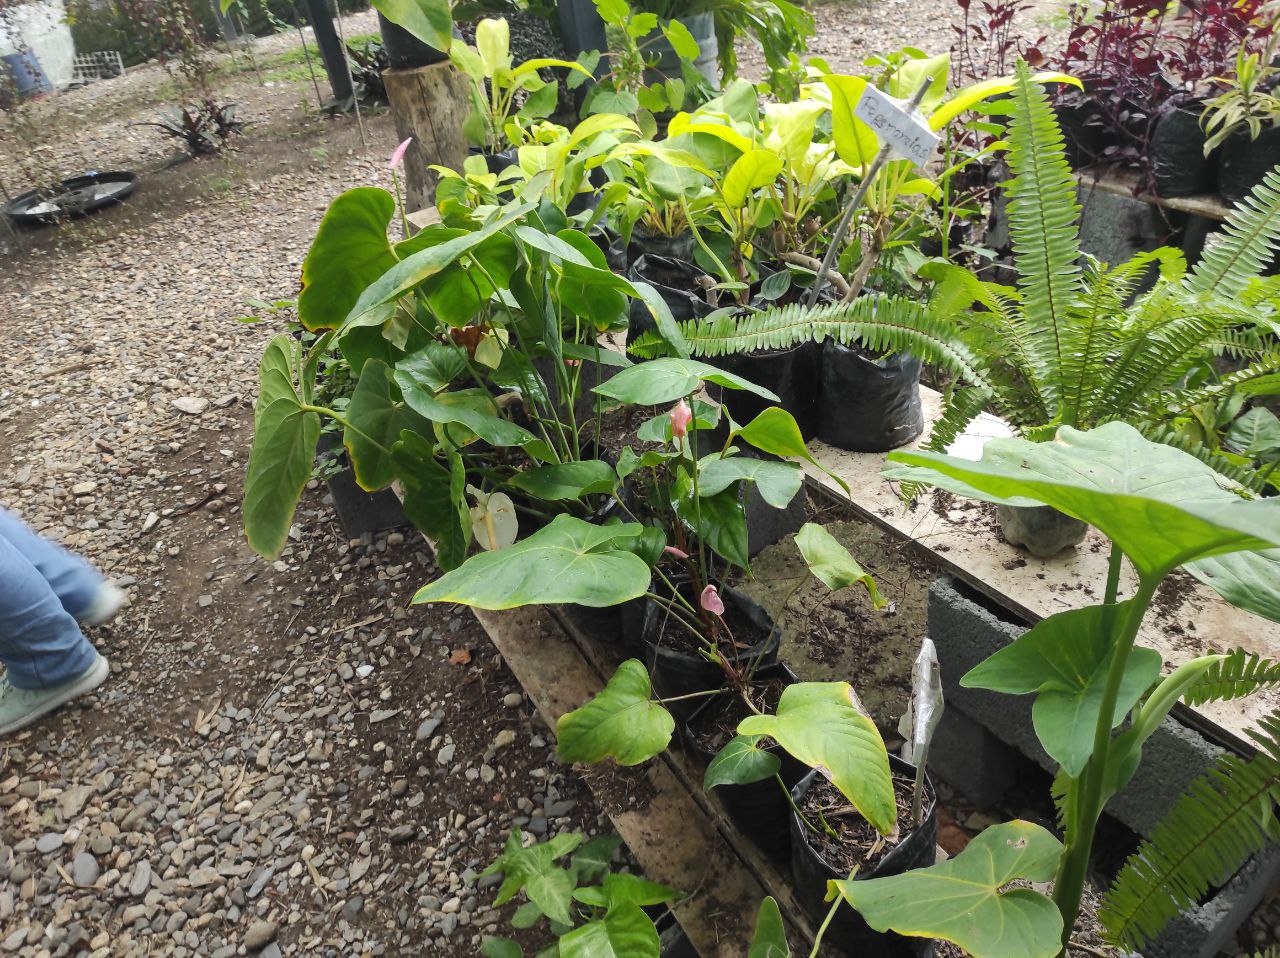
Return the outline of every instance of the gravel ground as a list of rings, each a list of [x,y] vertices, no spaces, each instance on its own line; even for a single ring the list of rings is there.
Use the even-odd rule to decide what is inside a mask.
[[[384,161],[396,139],[387,116],[368,118],[366,151],[353,120],[317,118],[309,80],[280,80],[261,88],[250,71],[229,75],[223,87],[256,125],[227,157],[170,165],[170,144],[131,123],[154,115],[166,75],[154,65],[47,102],[38,117],[43,144],[0,142],[0,182],[15,192],[25,154],[65,175],[85,168],[150,170],[137,194],[125,205],[55,231],[21,234],[18,251],[0,231],[0,500],[43,532],[79,550],[130,591],[132,606],[92,637],[114,666],[103,689],[22,735],[0,742],[0,952],[25,955],[478,954],[478,939],[507,918],[478,876],[515,824],[537,834],[607,828],[579,777],[554,763],[553,740],[470,615],[441,608],[404,607],[413,589],[435,570],[412,529],[350,542],[337,527],[321,487],[306,492],[289,547],[277,563],[260,561],[242,543],[238,505],[249,441],[257,357],[278,323],[238,324],[246,299],[294,296],[302,257],[329,199],[351,185],[386,184]],[[909,42],[933,51],[948,44],[947,5],[928,0],[910,16],[928,35],[901,36],[906,0],[885,0],[875,5],[821,5],[815,52],[852,69],[868,51]],[[296,44],[296,34],[259,42],[260,64]],[[348,36],[373,29],[368,14],[346,20]]]

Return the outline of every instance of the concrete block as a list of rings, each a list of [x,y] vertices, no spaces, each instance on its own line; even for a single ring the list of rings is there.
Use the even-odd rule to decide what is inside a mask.
[[[1234,934],[1262,900],[1269,890],[1280,883],[1280,845],[1273,845],[1247,862],[1211,899],[1178,916],[1143,953],[1144,958],[1214,958],[1221,953],[1235,953]]]
[[[980,808],[996,806],[1017,779],[1016,772],[1020,758],[1011,748],[956,708],[946,708],[937,729],[928,756],[929,773],[957,789],[970,801]]]
[[[960,711],[1000,740],[1052,772],[1056,766],[1040,746],[1031,719],[1032,696],[1014,696],[958,686],[964,673],[1020,636],[1027,628],[994,614],[969,591],[948,576],[936,580],[930,588],[928,628],[938,650],[948,708]],[[1142,763],[1129,786],[1109,803],[1106,812],[1140,835],[1148,835],[1192,781],[1210,768],[1223,750],[1170,716],[1145,745]]]
[[[1160,208],[1131,196],[1119,195],[1091,187],[1087,181],[1080,184],[1078,192],[1081,206],[1080,249],[1113,266],[1123,263],[1136,253],[1153,250],[1171,242],[1173,230]],[[1147,283],[1155,283],[1153,269]]]

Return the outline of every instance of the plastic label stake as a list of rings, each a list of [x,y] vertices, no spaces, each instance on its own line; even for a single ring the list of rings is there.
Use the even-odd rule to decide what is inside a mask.
[[[905,159],[922,168],[928,164],[940,140],[928,123],[911,105],[890,96],[868,83],[853,110],[854,115],[874,131],[882,143],[901,159]]]

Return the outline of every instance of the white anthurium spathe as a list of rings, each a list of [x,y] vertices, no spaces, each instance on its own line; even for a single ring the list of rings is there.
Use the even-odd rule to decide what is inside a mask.
[[[518,530],[518,520],[514,504],[504,492],[487,493],[475,486],[467,485],[467,491],[476,503],[469,511],[474,538],[487,552],[508,547],[516,541]]]
[[[909,713],[912,717],[911,742],[912,760],[917,768],[913,800],[912,821],[919,822],[923,796],[923,785],[929,747],[944,710],[944,698],[939,663],[935,643],[925,636],[912,670],[912,705]]]

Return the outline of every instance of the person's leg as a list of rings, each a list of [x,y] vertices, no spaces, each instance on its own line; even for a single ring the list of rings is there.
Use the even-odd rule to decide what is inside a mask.
[[[114,615],[123,603],[123,593],[105,581],[98,572],[77,556],[33,532],[17,517],[0,507],[0,540],[5,540],[38,571],[52,589],[65,611],[76,618],[91,624],[99,624]]]
[[[5,537],[0,537],[0,660],[7,668],[7,674],[0,679],[0,735],[16,730],[80,694],[98,686],[105,679],[109,666],[82,634],[73,616],[65,608],[39,570]]]

